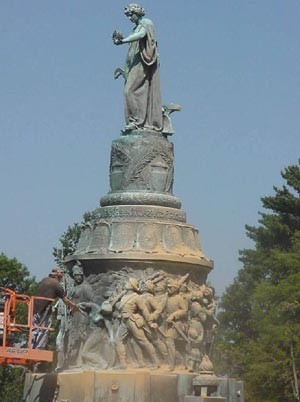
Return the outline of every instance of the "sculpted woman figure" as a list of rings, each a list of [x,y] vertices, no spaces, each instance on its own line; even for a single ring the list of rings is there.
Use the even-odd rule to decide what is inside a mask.
[[[115,72],[115,78],[123,75],[125,82],[124,94],[125,108],[125,119],[126,123],[125,132],[129,132],[133,130],[140,129],[153,130],[158,132],[162,131],[162,110],[159,77],[159,66],[156,36],[154,26],[151,20],[144,18],[145,12],[141,6],[135,3],[133,3],[125,7],[125,14],[135,26],[132,33],[128,37],[124,38],[122,34],[115,31],[113,34],[113,44],[118,45],[129,43],[129,47],[126,59],[124,70],[118,68]]]

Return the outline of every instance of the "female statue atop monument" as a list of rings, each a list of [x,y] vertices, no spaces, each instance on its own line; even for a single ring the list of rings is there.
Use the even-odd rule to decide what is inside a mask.
[[[162,132],[162,110],[159,77],[159,64],[156,37],[154,26],[151,20],[144,18],[145,12],[141,6],[135,3],[133,3],[125,7],[125,14],[135,26],[132,33],[128,37],[124,38],[120,32],[113,32],[113,44],[118,45],[129,43],[129,47],[124,70],[118,68],[115,72],[115,79],[122,75],[125,80],[124,96],[125,104],[125,116],[126,124],[125,131],[129,132],[133,130],[140,129],[152,130]]]

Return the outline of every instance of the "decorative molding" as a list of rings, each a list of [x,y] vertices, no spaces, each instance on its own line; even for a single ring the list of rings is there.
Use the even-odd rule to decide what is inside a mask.
[[[101,207],[116,205],[148,205],[168,207],[178,209],[181,207],[181,203],[178,198],[168,194],[155,193],[147,192],[142,192],[134,191],[132,192],[119,192],[111,193],[101,198],[100,203]]]

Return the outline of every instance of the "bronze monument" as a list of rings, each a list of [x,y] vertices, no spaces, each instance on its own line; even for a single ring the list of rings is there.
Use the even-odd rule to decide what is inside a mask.
[[[125,126],[120,137],[112,141],[110,168],[110,192],[100,199],[100,207],[93,212],[93,220],[82,232],[74,254],[67,256],[65,263],[75,282],[69,296],[81,308],[81,313],[69,314],[64,332],[64,366],[60,362],[57,382],[57,400],[82,401],[88,402],[101,401],[163,402],[228,401],[228,379],[220,380],[214,375],[212,359],[214,337],[218,322],[215,316],[216,304],[213,289],[207,285],[207,278],[214,264],[203,252],[200,243],[198,230],[186,221],[186,214],[181,209],[181,202],[173,193],[174,169],[174,148],[169,136],[174,133],[170,118],[172,111],[180,110],[180,106],[172,104],[162,107],[159,79],[159,62],[156,36],[153,22],[145,17],[145,10],[135,3],[125,7],[125,14],[134,25],[133,32],[125,38],[122,33],[115,31],[112,36],[114,45],[129,44],[125,67],[116,69],[115,77],[124,76]],[[217,392],[218,384],[223,381],[224,392],[222,398]],[[25,401],[32,402],[33,390]],[[231,384],[230,388],[242,386],[236,382]],[[232,399],[237,402],[243,399]]]

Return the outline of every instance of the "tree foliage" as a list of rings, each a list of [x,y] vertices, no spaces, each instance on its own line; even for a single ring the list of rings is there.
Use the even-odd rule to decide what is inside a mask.
[[[282,177],[285,182],[282,188],[274,187],[274,195],[262,197],[262,204],[266,212],[261,213],[258,227],[246,226],[247,236],[255,242],[255,248],[240,251],[240,256],[243,266],[232,283],[226,290],[221,300],[219,318],[221,323],[217,347],[219,370],[229,375],[244,379],[247,393],[246,400],[250,402],[290,402],[299,401],[300,347],[300,190],[300,165],[292,165],[283,170]]]
[[[30,277],[29,270],[15,258],[10,259],[5,254],[1,253],[0,256],[0,286],[12,289],[17,293],[28,294],[30,295],[34,293],[37,285],[34,277]],[[22,400],[24,381],[24,369],[18,367],[0,366],[0,402],[14,402]],[[18,313],[21,314],[25,312],[21,311]]]
[[[4,253],[0,253],[0,286],[9,288],[13,290],[18,293],[32,294],[35,290],[36,284],[35,278],[30,277],[30,273],[26,266],[21,263],[15,258],[9,259]]]
[[[91,224],[92,220],[93,220],[94,212],[87,212],[83,214],[83,219],[81,223],[75,223],[67,228],[67,229],[59,239],[60,247],[53,247],[53,255],[55,260],[58,265],[63,265],[65,257],[74,253],[82,231],[86,227]]]

